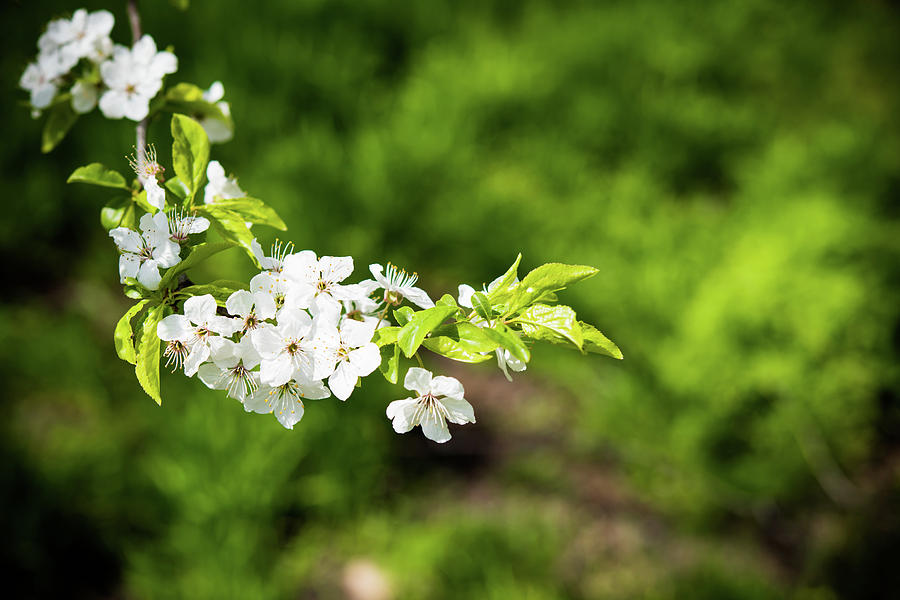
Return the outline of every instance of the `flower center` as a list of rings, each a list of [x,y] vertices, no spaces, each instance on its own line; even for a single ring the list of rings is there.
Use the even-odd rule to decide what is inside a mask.
[[[165,368],[173,364],[172,372],[183,367],[184,360],[188,353],[188,348],[184,343],[178,340],[168,341],[164,354],[165,359],[166,357]]]

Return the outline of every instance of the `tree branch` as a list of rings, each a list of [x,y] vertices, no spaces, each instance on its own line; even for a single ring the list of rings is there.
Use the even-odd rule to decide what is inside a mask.
[[[146,161],[146,141],[149,116],[139,122],[136,129],[136,161],[140,171],[143,171],[144,165]],[[133,40],[133,46],[140,39],[142,35],[140,15],[138,9],[137,0],[127,0],[127,9]]]

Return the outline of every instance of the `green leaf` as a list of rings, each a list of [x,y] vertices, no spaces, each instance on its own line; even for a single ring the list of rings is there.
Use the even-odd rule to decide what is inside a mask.
[[[134,204],[130,197],[116,199],[102,208],[100,212],[100,221],[103,227],[108,230],[118,227],[126,227],[134,229],[135,225],[135,215]]]
[[[407,306],[403,306],[393,311],[394,319],[401,327],[407,324],[411,319],[414,313],[414,312],[411,308]]]
[[[166,307],[161,304],[153,307],[149,310],[143,324],[143,328],[139,344],[137,349],[135,373],[140,384],[144,391],[160,405],[161,403],[159,376],[160,351],[161,341],[157,334],[157,325],[164,315]]]
[[[182,200],[190,196],[191,192],[179,177],[173,177],[165,181],[165,187],[178,198]]]
[[[130,298],[139,300],[145,297],[145,288],[135,283],[136,284],[129,284],[125,285],[124,290],[124,295]]]
[[[71,103],[67,101],[56,104],[47,111],[47,119],[44,126],[42,134],[42,144],[41,149],[43,153],[49,153],[59,144],[76,121],[78,116],[71,107]]]
[[[379,369],[387,381],[393,384],[397,384],[399,370],[400,352],[399,347],[395,344],[382,346],[380,350],[382,361]]]
[[[81,183],[126,190],[130,190],[124,177],[119,172],[107,168],[100,163],[92,163],[77,169],[67,178],[67,183]]]
[[[211,205],[203,205],[205,206],[197,212],[206,216],[215,230],[231,245],[236,245],[242,248],[250,258],[254,265],[259,267],[258,260],[252,250],[251,245],[255,237],[243,220],[226,218],[213,216],[211,212],[206,209]]]
[[[583,345],[583,339],[582,328],[578,323],[575,311],[567,306],[553,306],[542,304],[534,304],[526,309],[511,321],[520,325],[524,334],[532,339],[546,339],[548,332],[563,337],[581,350]]]
[[[134,317],[148,304],[149,300],[142,300],[130,308],[120,319],[115,327],[114,336],[114,342],[117,354],[119,358],[132,364],[136,364],[135,348],[134,344],[135,340],[131,322]]]
[[[147,195],[145,190],[141,190],[140,192],[133,194],[132,198],[134,203],[141,209],[147,212],[152,214],[158,212],[157,208],[149,203],[147,199]]]
[[[457,361],[469,363],[476,363],[483,362],[492,358],[492,354],[485,354],[469,351],[457,341],[445,336],[436,336],[424,340],[421,346],[435,353]]]
[[[490,290],[487,296],[493,301],[495,296],[508,291],[512,285],[513,286],[517,277],[517,272],[522,256],[520,252],[514,262],[506,272],[490,284]]]
[[[436,303],[436,304],[449,306],[458,308],[457,302],[455,298],[449,294],[444,294]]]
[[[474,310],[480,317],[486,321],[491,321],[493,317],[493,313],[491,305],[484,293],[480,292],[475,292],[472,297],[472,302]]]
[[[208,294],[213,296],[219,306],[224,307],[228,298],[235,292],[240,290],[247,289],[246,285],[239,282],[233,282],[225,280],[220,280],[206,284],[202,284],[189,286],[179,289],[176,296],[180,298],[186,298]]]
[[[396,342],[397,337],[400,327],[390,326],[388,327],[384,327],[376,330],[372,340],[377,346],[382,347]]]
[[[172,116],[171,131],[173,138],[173,145],[172,154],[175,173],[190,191],[193,197],[202,186],[209,158],[210,147],[208,137],[201,125],[196,121],[183,115],[177,114]]]
[[[535,302],[547,294],[563,289],[571,284],[590,277],[599,272],[596,268],[583,265],[569,265],[558,263],[548,263],[536,268],[527,274],[525,278],[506,292],[500,292],[491,298],[494,304],[502,304],[506,306],[505,314],[513,313]]]
[[[442,324],[445,319],[455,312],[456,308],[443,305],[436,305],[435,307],[416,312],[398,333],[397,345],[407,358],[412,357],[424,339],[427,334]]]
[[[212,256],[231,247],[230,243],[221,242],[219,243],[205,243],[194,246],[190,253],[180,262],[167,270],[161,279],[159,289],[166,289],[178,274],[187,270],[193,267]]]
[[[593,326],[587,323],[579,321],[579,325],[582,327],[584,342],[584,351],[606,355],[619,360],[623,360],[623,354],[616,344],[614,343]]]
[[[170,0],[172,5],[179,9],[183,11],[189,9],[190,0]]]
[[[173,86],[167,90],[165,96],[167,100],[183,101],[187,102],[202,101],[203,97],[203,91],[198,85],[182,82]]]
[[[439,327],[432,332],[432,337],[447,337],[455,341],[460,343],[462,347],[471,352],[483,353],[487,352],[491,352],[497,348],[499,344],[488,337],[485,333],[485,328],[479,327],[468,322],[462,321],[463,322],[445,324]]]
[[[484,328],[484,333],[487,337],[506,349],[515,357],[525,362],[530,361],[530,352],[517,333],[501,323],[495,323],[492,328]]]
[[[220,215],[226,218],[239,220],[256,224],[268,225],[281,230],[286,230],[287,226],[279,216],[275,210],[260,200],[249,197],[240,198],[218,200],[203,207],[213,215]]]

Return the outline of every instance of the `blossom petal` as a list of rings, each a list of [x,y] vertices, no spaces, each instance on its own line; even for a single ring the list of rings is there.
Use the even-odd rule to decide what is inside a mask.
[[[473,308],[472,301],[472,297],[475,292],[474,288],[466,284],[462,284],[458,286],[458,301],[459,305],[465,307],[469,308]]]
[[[124,227],[118,227],[110,230],[109,235],[120,250],[137,254],[141,252],[143,241],[139,233]]]
[[[257,352],[264,358],[271,359],[276,357],[284,349],[283,339],[274,326],[268,325],[250,332],[250,338],[253,345]]]
[[[193,334],[193,329],[189,321],[184,315],[177,314],[167,316],[160,321],[157,326],[157,334],[159,338],[167,342],[176,340],[184,342],[191,338]]]
[[[322,279],[326,281],[336,283],[342,281],[351,275],[353,271],[353,258],[349,256],[339,257],[324,256],[319,261],[319,267]]]
[[[285,257],[283,264],[283,272],[286,277],[300,283],[315,284],[319,278],[319,272],[318,261],[314,252],[310,250],[305,250]]]
[[[404,387],[409,390],[417,392],[421,396],[429,393],[432,379],[432,374],[428,371],[422,368],[416,367],[411,367],[407,372],[404,382]]]
[[[462,399],[464,395],[464,389],[461,383],[455,378],[444,376],[436,376],[431,382],[430,390],[433,395],[440,397],[446,397],[458,399]]]
[[[359,376],[364,377],[373,372],[381,363],[380,351],[376,345],[372,343],[368,343],[357,349],[350,352],[348,357],[351,364]]]
[[[347,399],[351,394],[356,384],[358,377],[354,370],[348,362],[344,361],[339,364],[334,372],[328,377],[328,384],[333,394],[342,401]]]
[[[284,394],[280,400],[276,401],[275,411],[275,415],[278,421],[287,429],[292,429],[295,424],[301,420],[304,414],[304,405],[299,399],[292,395],[288,394]]]
[[[344,321],[341,326],[340,335],[342,341],[347,347],[356,348],[364,345],[371,341],[375,331],[375,324],[362,322],[350,319]]]
[[[288,382],[291,378],[295,369],[293,362],[290,356],[286,354],[281,354],[271,359],[263,359],[260,366],[260,377],[262,382],[273,387],[278,387]]]
[[[199,295],[187,299],[184,303],[184,315],[193,323],[197,325],[203,325],[207,323],[211,317],[215,315],[217,308],[215,300],[211,294]]]
[[[424,435],[428,438],[438,443],[444,443],[452,438],[451,436],[445,419],[434,411],[426,411],[421,419],[420,423]]]
[[[199,341],[198,343],[194,344],[184,362],[184,372],[186,376],[191,377],[196,373],[200,365],[205,362],[209,358],[210,350],[208,344]]]
[[[226,301],[226,309],[229,314],[245,318],[251,313],[254,302],[254,295],[250,292],[246,290],[238,290],[231,294]]]
[[[257,318],[261,320],[274,319],[276,312],[276,304],[274,298],[268,294],[258,293],[253,293],[253,299],[256,310],[255,310]]]
[[[399,290],[403,296],[421,308],[425,309],[434,307],[435,305],[426,292],[420,288],[414,287],[404,287]]]
[[[161,281],[161,276],[159,270],[159,265],[156,260],[151,259],[143,261],[140,267],[137,277],[138,282],[149,290],[157,290]]]
[[[120,283],[125,283],[126,278],[135,278],[138,274],[141,263],[140,259],[134,254],[126,254],[128,253],[120,255],[119,263]]]
[[[261,414],[265,414],[270,413],[274,410],[276,390],[270,387],[263,385],[255,392],[244,400],[243,405],[246,412],[255,412]]]
[[[450,397],[439,400],[448,411],[448,420],[454,423],[460,424],[471,423],[475,423],[474,409],[470,403],[464,399],[448,398]]]
[[[197,372],[198,378],[211,389],[221,390],[227,388],[227,379],[223,376],[225,371],[214,363],[204,363],[199,368]]]
[[[408,398],[407,399],[397,400],[390,403],[386,410],[387,417],[392,420],[393,429],[398,433],[405,433],[411,430],[418,422],[415,418],[418,401],[416,399]]]

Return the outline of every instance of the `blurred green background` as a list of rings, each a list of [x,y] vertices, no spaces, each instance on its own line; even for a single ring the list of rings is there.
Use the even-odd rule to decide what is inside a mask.
[[[116,41],[130,40],[123,3],[43,1],[3,3],[2,104],[0,375],[4,383],[0,419],[0,567],[6,589],[27,598],[651,598],[890,598],[900,589],[900,162],[900,7],[885,1],[616,2],[195,0],[184,14],[163,0],[141,2],[145,29],[180,57],[172,82],[223,83],[238,127],[235,139],[212,152],[247,190],[278,208],[297,247],[356,258],[356,280],[371,262],[391,261],[418,271],[432,296],[495,278],[521,250],[525,269],[550,261],[593,264],[601,273],[561,297],[621,346],[624,362],[539,346],[528,369],[510,385],[492,365],[462,366],[434,359],[428,366],[462,379],[479,423],[457,428],[446,446],[392,431],[383,409],[403,393],[374,374],[348,402],[314,401],[294,432],[180,376],[164,375],[162,409],[141,393],[129,366],[114,357],[112,327],[128,305],[116,281],[116,252],[97,219],[108,193],[63,183],[74,167],[97,160],[124,172],[133,141],[133,126],[89,114],[52,155],[39,154],[40,123],[30,119],[17,83],[46,21],[82,6],[114,10]],[[249,278],[251,265],[235,251],[195,278]],[[149,132],[168,161],[167,123],[161,118]]]

